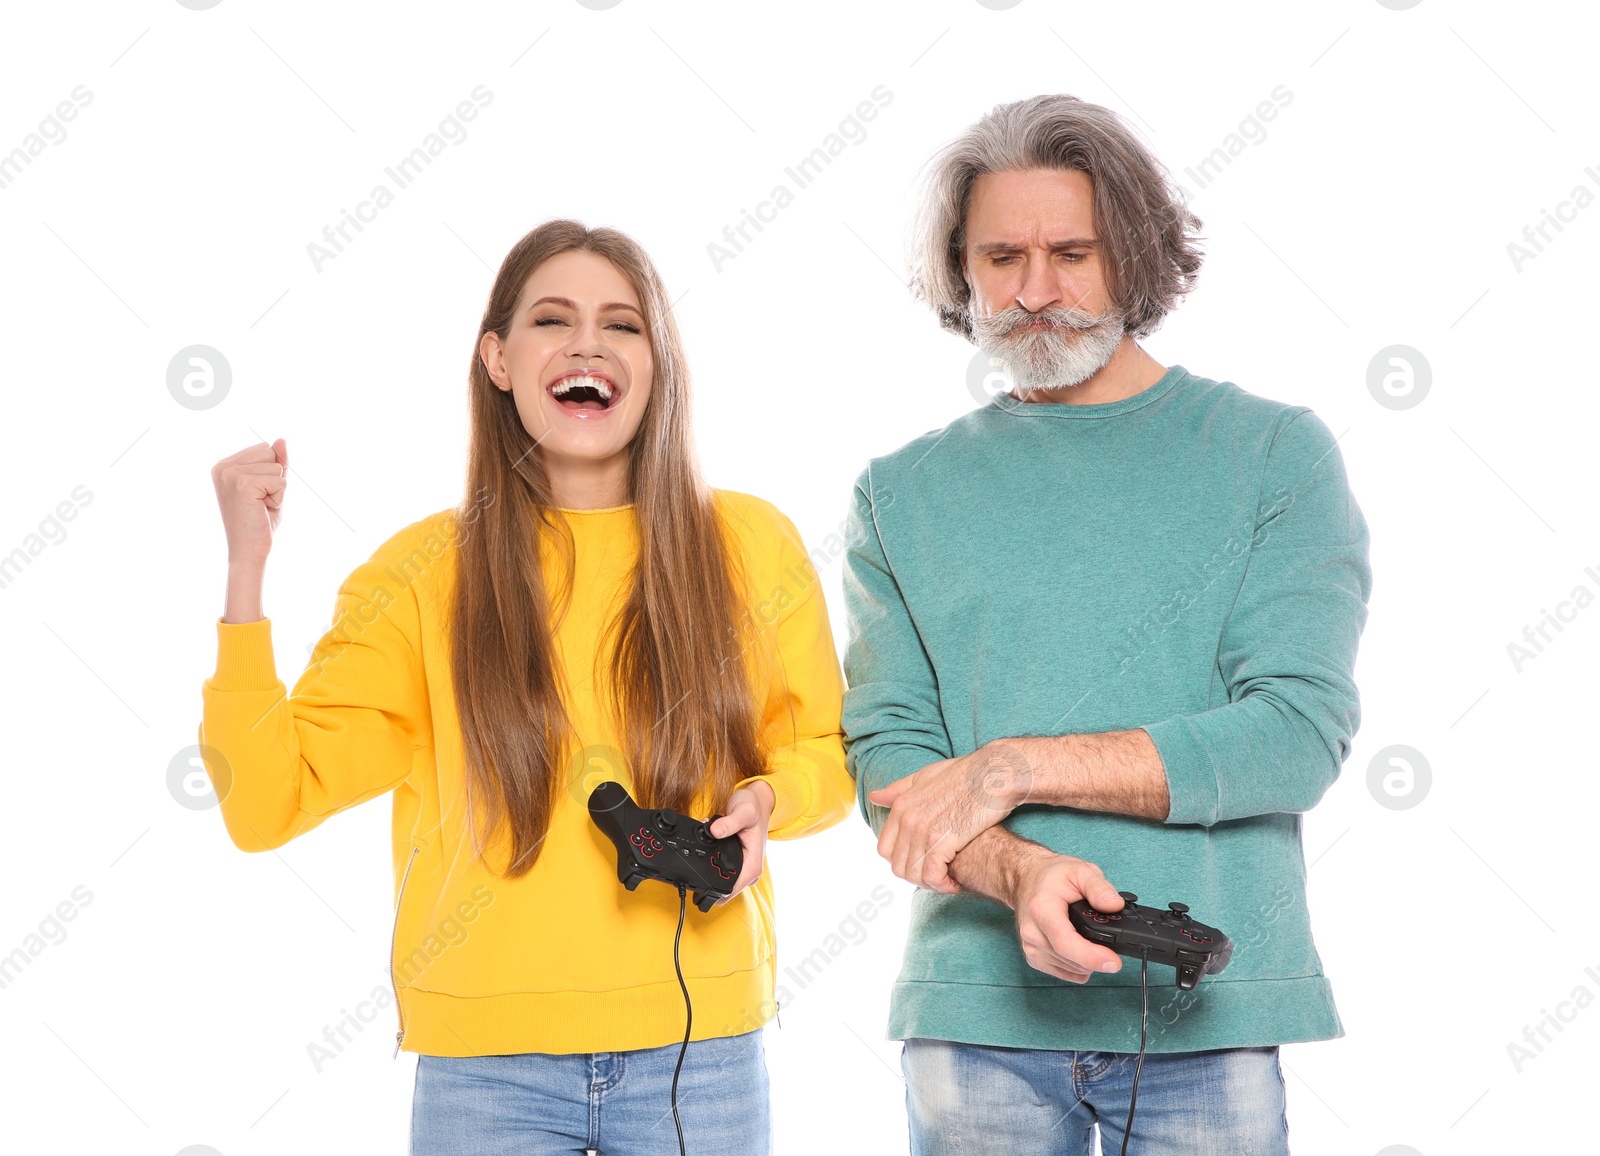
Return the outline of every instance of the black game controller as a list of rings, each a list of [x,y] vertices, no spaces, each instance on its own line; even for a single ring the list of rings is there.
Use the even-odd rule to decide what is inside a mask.
[[[696,907],[704,913],[718,900],[730,895],[743,867],[743,846],[736,836],[717,838],[709,832],[713,819],[702,822],[668,809],[649,810],[638,807],[621,784],[609,780],[597,786],[588,799],[588,810],[594,822],[618,849],[618,878],[630,892],[646,879],[656,879],[692,890]]]
[[[1136,904],[1136,894],[1122,890],[1119,894],[1127,903],[1119,912],[1099,912],[1084,899],[1069,904],[1069,913],[1075,929],[1086,939],[1126,955],[1176,967],[1178,988],[1192,991],[1202,975],[1222,972],[1231,958],[1232,943],[1223,932],[1189,918],[1187,905],[1173,901],[1166,912]]]

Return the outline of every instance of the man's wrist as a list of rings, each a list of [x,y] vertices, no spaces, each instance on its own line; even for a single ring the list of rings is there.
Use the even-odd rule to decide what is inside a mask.
[[[1014,909],[1028,880],[1039,866],[1056,855],[1049,849],[1015,834],[1007,828],[997,825],[986,830],[976,837],[954,857],[950,865],[950,875],[963,890],[975,892]]]
[[[1023,736],[993,740],[982,748],[991,769],[986,776],[990,791],[1013,809],[1024,802],[1121,814],[1164,822],[1171,805],[1164,763],[1148,732],[1139,728],[1130,731],[1052,736]],[[1008,784],[1003,795],[998,786]]]
[[[980,751],[988,768],[986,780],[991,790],[1005,805],[1008,812],[1025,803],[1040,803],[1062,805],[1071,792],[1068,782],[1071,766],[1067,745],[1072,736],[1019,736],[988,741]]]
[[[1040,868],[1049,861],[1057,857],[1055,852],[1032,841],[1016,838],[1013,843],[1002,848],[999,854],[1004,891],[1001,900],[1014,910],[1019,906],[1031,880]]]

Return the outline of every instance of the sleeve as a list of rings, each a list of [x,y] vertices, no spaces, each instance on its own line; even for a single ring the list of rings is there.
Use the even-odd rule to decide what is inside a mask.
[[[767,773],[742,780],[735,789],[761,778],[772,788],[776,802],[769,821],[769,838],[797,838],[837,824],[849,810],[853,788],[845,765],[840,717],[844,685],[820,580],[795,526],[780,514],[781,537],[778,554],[779,586],[767,603],[776,614],[773,628],[776,642],[774,673],[762,718],[763,738],[769,753]]]
[[[867,794],[931,764],[954,756],[942,715],[936,675],[882,546],[875,514],[893,500],[889,493],[874,494],[870,466],[856,482],[847,523],[844,590],[849,632],[844,668],[849,685],[844,702],[843,722],[849,769],[855,780],[858,803],[864,818],[879,833],[889,811],[869,802]]]
[[[1235,603],[1221,629],[1217,661],[1228,695],[1226,705],[1145,725],[1165,765],[1171,802],[1167,823],[1206,825],[1265,813],[1305,811],[1316,804],[1340,772],[1361,718],[1353,670],[1371,588],[1368,527],[1349,488],[1341,456],[1329,429],[1312,411],[1301,409],[1282,426],[1268,449],[1247,563]]]
[[[417,595],[375,556],[351,573],[338,592],[333,624],[316,646],[291,695],[275,672],[270,619],[232,624],[217,620],[218,652],[215,673],[203,683],[199,744],[231,839],[241,850],[259,851],[277,848],[338,812],[395,788],[410,775],[414,747],[425,744],[431,721],[416,645],[421,633]]]

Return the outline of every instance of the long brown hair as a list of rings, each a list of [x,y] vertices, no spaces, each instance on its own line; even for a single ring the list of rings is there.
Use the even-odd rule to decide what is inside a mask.
[[[554,219],[528,232],[507,254],[496,276],[474,345],[469,377],[471,425],[467,493],[496,496],[458,546],[452,622],[452,673],[466,761],[467,815],[480,856],[485,850],[476,822],[481,813],[491,831],[510,834],[507,877],[521,877],[535,863],[572,756],[572,735],[562,698],[562,675],[552,658],[553,621],[566,597],[545,590],[540,547],[564,551],[569,594],[573,567],[570,530],[553,502],[549,479],[509,391],[497,389],[477,351],[487,331],[508,338],[527,279],[542,263],[561,253],[580,249],[606,258],[632,283],[642,305],[656,369],[648,404],[628,449],[629,483],[640,540],[631,593],[604,635],[612,642],[609,691],[636,797],[642,806],[688,810],[702,793],[721,806],[739,779],[768,769],[747,663],[754,637],[742,560],[695,465],[690,428],[688,370],[664,285],[644,251],[625,233]]]

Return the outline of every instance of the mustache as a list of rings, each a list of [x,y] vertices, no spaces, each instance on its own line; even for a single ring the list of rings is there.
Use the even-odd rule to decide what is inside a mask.
[[[1042,322],[1046,328],[1081,330],[1091,329],[1110,319],[1110,314],[1096,315],[1084,310],[1068,307],[1048,307],[1035,313],[1017,305],[988,314],[980,323],[983,329],[996,336],[1005,337],[1025,326],[1035,326]]]

